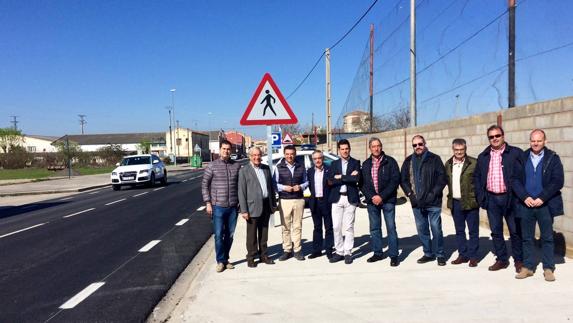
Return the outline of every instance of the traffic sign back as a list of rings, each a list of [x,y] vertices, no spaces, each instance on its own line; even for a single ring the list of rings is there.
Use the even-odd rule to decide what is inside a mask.
[[[296,124],[298,121],[292,110],[269,73],[266,73],[257,88],[247,108],[240,121],[240,125],[268,125],[291,124]]]

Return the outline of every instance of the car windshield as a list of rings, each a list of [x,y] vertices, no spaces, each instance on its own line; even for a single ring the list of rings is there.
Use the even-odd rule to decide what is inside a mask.
[[[139,165],[150,164],[150,157],[146,156],[142,156],[138,157],[134,157],[124,158],[121,163],[121,166],[135,165]]]

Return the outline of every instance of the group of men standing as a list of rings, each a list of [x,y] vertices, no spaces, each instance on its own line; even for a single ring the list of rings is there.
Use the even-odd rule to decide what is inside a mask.
[[[261,163],[261,150],[255,147],[249,150],[250,163],[242,167],[229,158],[231,144],[225,141],[221,142],[221,158],[208,165],[203,178],[203,197],[207,211],[213,218],[217,267],[218,272],[234,267],[229,262],[229,251],[232,243],[238,208],[241,215],[247,222],[247,266],[257,267],[256,257],[260,263],[274,264],[267,254],[268,227],[270,216],[277,207],[276,196],[278,192],[282,232],[282,254],[278,261],[285,261],[292,257],[301,261],[305,260],[301,244],[302,220],[305,203],[303,192],[308,186],[311,193],[309,204],[314,225],[311,259],[325,255],[332,264],[343,260],[347,265],[353,262],[355,212],[360,202],[359,191],[364,194],[369,220],[372,256],[366,260],[370,263],[384,259],[381,227],[383,216],[388,236],[388,255],[391,266],[399,266],[399,243],[395,218],[398,188],[401,187],[411,204],[418,234],[423,248],[423,256],[416,261],[421,264],[436,261],[439,266],[446,265],[441,217],[443,190],[448,185],[447,206],[451,211],[455,226],[458,257],[450,263],[456,265],[467,263],[471,267],[477,267],[479,260],[479,207],[486,209],[496,260],[488,269],[493,272],[509,267],[509,255],[503,234],[504,218],[510,234],[511,251],[518,280],[532,276],[537,265],[534,255],[535,224],[539,224],[542,243],[544,276],[547,281],[555,280],[554,269],[553,217],[563,214],[563,204],[560,191],[564,183],[563,165],[558,155],[547,148],[545,132],[538,128],[530,133],[530,149],[524,151],[505,142],[503,129],[496,124],[487,129],[489,145],[476,159],[467,155],[467,143],[459,137],[452,142],[453,155],[444,164],[439,156],[429,151],[424,137],[416,134],[412,139],[413,153],[406,157],[400,169],[395,159],[384,153],[381,139],[374,137],[369,140],[370,157],[362,163],[350,156],[351,149],[349,141],[344,139],[337,143],[339,159],[326,166],[322,152],[318,150],[312,153],[313,166],[307,170],[296,159],[295,146],[284,147],[284,157],[271,175],[269,167]]]

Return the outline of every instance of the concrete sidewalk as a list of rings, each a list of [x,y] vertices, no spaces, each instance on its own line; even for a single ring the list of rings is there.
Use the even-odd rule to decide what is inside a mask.
[[[399,236],[402,262],[399,267],[390,267],[388,258],[376,263],[367,263],[366,259],[370,256],[368,215],[365,209],[359,209],[356,214],[354,263],[348,266],[342,262],[330,264],[325,257],[300,261],[293,259],[271,265],[259,264],[257,268],[248,268],[244,260],[246,252],[245,241],[246,231],[245,220],[239,219],[230,258],[237,264],[235,269],[216,274],[212,244],[208,245],[207,260],[169,317],[169,322],[439,322],[564,322],[573,319],[573,308],[570,303],[573,298],[573,266],[570,260],[558,259],[556,281],[551,283],[544,281],[541,266],[533,277],[523,280],[515,279],[513,266],[497,272],[490,272],[486,268],[494,262],[488,230],[480,227],[480,254],[483,258],[476,268],[448,263],[455,258],[455,232],[451,216],[442,214],[446,253],[453,254],[445,267],[440,267],[434,262],[421,265],[415,262],[423,253],[417,236],[410,204],[397,207],[397,227]],[[281,228],[276,227],[269,230],[269,243],[271,255],[276,258],[281,252]],[[307,212],[303,225],[304,252],[310,253],[312,234],[312,219]]]
[[[78,192],[112,185],[110,184],[110,173],[105,174],[89,175],[66,177],[59,177],[55,179],[48,178],[37,181],[29,181],[17,180],[9,186],[7,182],[0,186],[0,197],[28,195],[47,194]],[[167,166],[168,178],[170,173],[201,170],[196,168],[191,168],[187,163],[175,166]]]

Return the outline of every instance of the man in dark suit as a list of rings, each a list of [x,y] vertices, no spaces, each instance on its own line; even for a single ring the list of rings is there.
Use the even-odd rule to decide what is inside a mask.
[[[337,144],[340,158],[332,163],[330,173],[328,177],[328,184],[331,188],[329,196],[329,201],[332,205],[332,219],[333,225],[334,241],[336,252],[329,261],[332,263],[344,260],[346,264],[351,264],[353,261],[351,253],[354,243],[354,230],[355,210],[359,203],[360,161],[355,159],[350,156],[350,144],[348,140],[342,139]]]
[[[333,231],[331,211],[331,205],[328,201],[330,190],[327,184],[327,180],[330,170],[328,166],[324,165],[324,156],[321,150],[315,150],[312,155],[312,158],[314,166],[307,170],[307,175],[311,196],[309,199],[309,204],[314,225],[313,234],[313,251],[309,257],[311,259],[321,256],[324,247],[328,259],[332,258],[332,249],[334,244],[333,237]],[[324,225],[324,240],[323,237],[323,223]]]
[[[503,230],[503,220],[505,219],[510,234],[512,253],[516,272],[520,272],[523,265],[523,257],[520,222],[515,215],[516,201],[512,189],[512,175],[516,161],[520,162],[523,152],[520,148],[512,146],[505,142],[503,129],[497,125],[493,125],[488,128],[487,133],[490,145],[484,151],[478,155],[476,168],[474,174],[475,193],[480,207],[486,210],[491,231],[496,262],[488,268],[491,272],[507,268],[509,264],[509,256],[506,248]]]
[[[391,260],[390,264],[394,267],[399,265],[398,256],[398,238],[395,221],[395,207],[397,200],[397,190],[400,183],[400,171],[396,160],[384,153],[382,143],[380,139],[376,137],[372,137],[369,141],[369,148],[371,152],[371,156],[362,165],[362,184],[361,189],[366,199],[369,218],[371,241],[373,256],[366,261],[372,263],[383,259],[381,220],[381,213],[383,213],[388,235],[388,254]]]
[[[242,167],[239,172],[238,185],[238,196],[241,216],[247,221],[247,235],[246,240],[247,252],[247,266],[253,268],[257,265],[254,260],[257,255],[261,263],[274,264],[274,261],[269,258],[267,254],[268,226],[270,216],[276,207],[276,199],[269,167],[261,163],[261,150],[255,146],[249,150],[249,155],[250,163]]]
[[[545,280],[550,282],[555,280],[554,272],[555,268],[554,253],[553,227],[554,217],[564,215],[563,201],[561,190],[564,185],[564,169],[560,158],[556,153],[545,146],[546,140],[545,132],[540,129],[534,129],[530,135],[530,148],[524,154],[520,163],[516,163],[513,179],[513,190],[519,201],[517,208],[517,215],[521,220],[521,225],[523,237],[523,247],[524,265],[521,270],[516,276],[517,279],[523,279],[532,276],[537,266],[534,251],[535,229],[537,223],[539,227],[542,244],[542,262]]]

